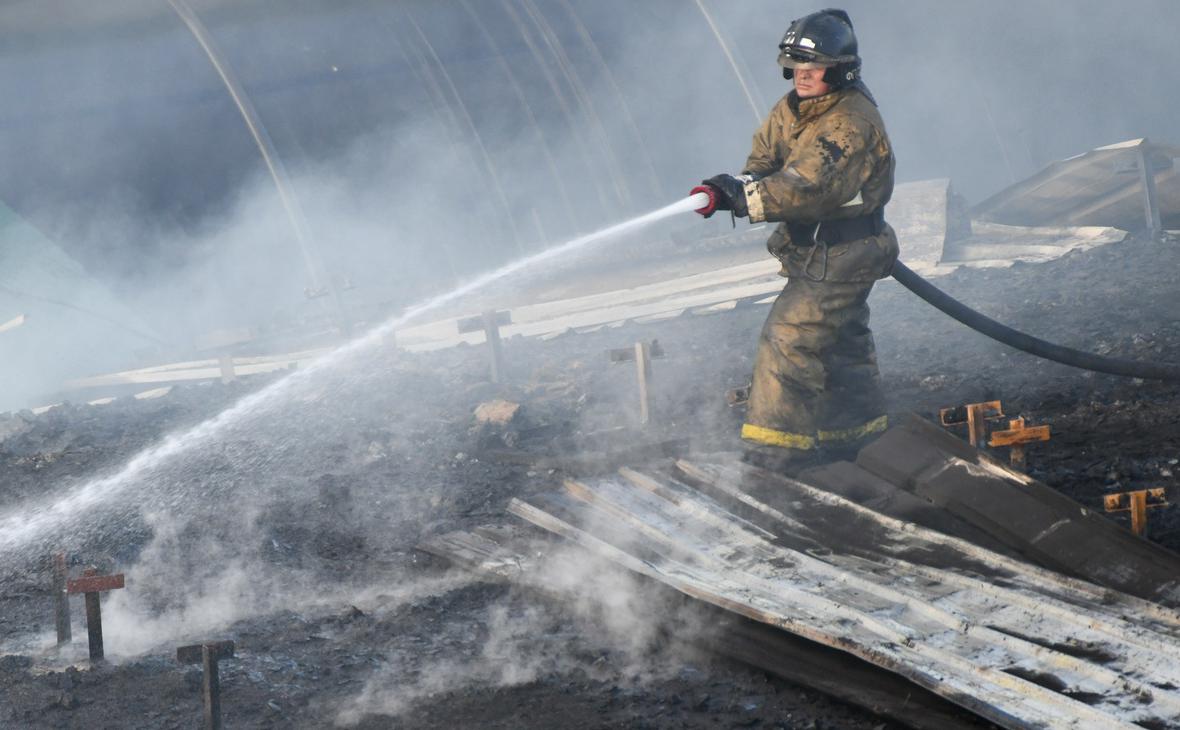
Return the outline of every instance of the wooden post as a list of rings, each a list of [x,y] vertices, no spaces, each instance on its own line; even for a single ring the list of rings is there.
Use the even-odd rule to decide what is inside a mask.
[[[104,651],[101,620],[100,597],[101,592],[124,588],[124,574],[100,576],[96,568],[91,567],[85,570],[82,578],[67,581],[67,593],[72,594],[82,593],[85,597],[89,646],[89,655],[92,662],[101,662],[104,657]]]
[[[221,660],[234,657],[235,646],[233,641],[217,641],[177,648],[177,660],[183,664],[201,664],[203,676],[202,687],[204,727],[208,730],[222,730],[221,714],[219,664]]]
[[[987,421],[1004,417],[1001,401],[990,401],[982,403],[970,404],[961,407],[941,409],[939,415],[941,426],[948,427],[967,425],[968,443],[977,448],[982,448],[987,436],[988,427]]]
[[[988,445],[994,448],[1001,447],[1010,447],[1010,463],[1014,468],[1025,469],[1027,462],[1027,455],[1026,448],[1028,444],[1050,441],[1051,433],[1049,426],[1042,426],[1028,427],[1023,416],[1010,421],[1007,430],[993,432]]]
[[[1137,148],[1138,162],[1143,199],[1147,232],[1154,238],[1158,237],[1162,232],[1162,225],[1161,216],[1158,204],[1158,197],[1155,176],[1155,171],[1151,163],[1148,144],[1145,139]]]
[[[504,367],[502,342],[500,337],[497,311],[484,311],[481,316],[483,321],[483,326],[489,350],[491,382],[497,384],[502,383],[504,379]]]
[[[221,730],[221,716],[219,670],[218,659],[215,649],[206,643],[202,648],[203,683],[202,688],[205,727],[209,730]]]
[[[512,323],[510,311],[485,311],[482,315],[458,320],[457,325],[458,333],[463,334],[479,331],[484,331],[488,349],[491,382],[499,384],[505,380],[505,373],[503,349],[499,328]]]
[[[92,662],[104,659],[104,650],[101,619],[100,594],[96,592],[86,592],[84,597],[88,638],[89,656]],[[92,567],[85,570],[83,574],[86,578],[98,575],[97,569]]]
[[[652,373],[650,343],[640,341],[635,344],[635,353],[639,394],[640,414],[640,421],[642,425],[648,425],[651,419],[651,409],[649,384]]]
[[[1010,454],[1010,463],[1015,469],[1025,470],[1027,463],[1026,449],[1024,444],[1016,444],[1011,447]]]
[[[1147,490],[1140,490],[1130,493],[1130,499],[1132,530],[1136,535],[1145,536],[1147,527],[1147,518],[1146,514],[1147,504]]]
[[[978,447],[982,438],[986,425],[985,421],[980,416],[979,409],[974,405],[970,405],[967,410],[969,444],[975,447]]]
[[[55,619],[57,638],[57,642],[59,646],[70,643],[72,636],[70,615],[67,590],[68,570],[66,553],[56,553],[53,557],[53,587],[55,603]]]
[[[234,367],[234,361],[232,356],[229,352],[224,352],[219,355],[218,360],[222,383],[227,384],[234,382],[237,379]]]
[[[1131,512],[1131,529],[1138,536],[1145,537],[1147,530],[1147,509],[1169,506],[1166,489],[1162,488],[1154,488],[1143,490],[1106,495],[1103,499],[1106,512]]]
[[[633,347],[608,350],[607,354],[612,363],[619,363],[635,361],[636,365],[641,424],[646,425],[650,423],[652,416],[652,412],[650,396],[650,387],[652,375],[652,358],[663,358],[665,353],[658,340],[653,340],[649,343],[642,341],[635,343]]]

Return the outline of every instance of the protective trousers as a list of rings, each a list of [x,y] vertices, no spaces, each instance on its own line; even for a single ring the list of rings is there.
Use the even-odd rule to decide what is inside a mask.
[[[887,421],[873,337],[868,325],[870,312],[867,301],[876,277],[888,272],[897,253],[891,230],[886,241],[869,239],[842,247],[830,277],[818,282],[804,274],[805,264],[798,246],[783,258],[789,281],[774,304],[762,330],[756,358],[743,438],[752,443],[808,451],[824,445],[848,445],[886,429]],[[852,276],[853,281],[841,281],[841,273],[873,271],[870,276]]]

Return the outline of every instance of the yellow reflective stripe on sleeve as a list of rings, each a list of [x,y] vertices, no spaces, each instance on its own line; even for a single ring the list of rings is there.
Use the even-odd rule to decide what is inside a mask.
[[[754,223],[764,222],[766,220],[765,215],[764,206],[758,181],[748,182],[744,187],[746,198],[749,222]]]
[[[809,435],[784,432],[747,423],[742,426],[741,437],[746,440],[765,445],[803,450],[810,450],[816,448],[817,444],[816,439]]]
[[[888,416],[881,416],[861,426],[848,429],[832,431],[818,431],[819,441],[824,442],[836,441],[840,442],[855,441],[871,434],[883,432],[888,428]]]

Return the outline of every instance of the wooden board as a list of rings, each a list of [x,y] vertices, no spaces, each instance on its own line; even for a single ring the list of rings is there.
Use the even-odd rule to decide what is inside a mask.
[[[804,552],[784,546],[771,529],[732,513],[721,504],[668,477],[630,473],[623,478],[568,484],[558,510],[514,500],[511,512],[623,566],[711,604],[848,653],[900,675],[1006,728],[1131,728],[1136,723],[1165,727],[1180,722],[1180,616],[1153,604],[1048,573],[957,541],[980,562],[1004,565],[1027,582],[996,585],[961,572],[904,561],[882,554],[874,558],[867,547],[843,553]],[[729,466],[710,476],[708,467],[697,471],[777,524],[780,534],[796,534],[807,524],[808,511],[801,508],[788,515],[745,493]],[[803,484],[796,493],[847,511],[848,523],[859,530],[872,523],[906,533],[905,525]],[[955,539],[926,532],[920,537],[946,548]],[[804,536],[822,544],[824,532]]]
[[[925,499],[901,488],[849,462],[838,462],[803,471],[798,477],[799,481],[823,489],[876,512],[956,537],[996,552],[1014,555],[1018,554],[1006,545],[979,528]]]
[[[1180,556],[1140,538],[1091,509],[985,455],[932,424],[914,416],[890,430],[858,454],[858,466],[945,509],[1023,555],[1043,565],[1128,593],[1175,607],[1180,605]]]
[[[808,687],[917,730],[972,730],[986,725],[940,697],[897,676],[838,651],[703,603],[684,608],[682,614],[693,627],[709,627],[701,633],[684,634],[669,626],[670,639],[687,647],[694,647],[761,670],[785,680]],[[418,548],[484,578],[508,582],[558,601],[585,601],[585,596],[576,595],[546,580],[546,564],[561,548],[552,539],[539,539],[536,533],[506,526],[492,526],[434,536],[421,543]],[[653,580],[643,585],[644,596],[656,605],[667,605],[672,590]],[[605,560],[595,569],[607,572],[620,570]]]

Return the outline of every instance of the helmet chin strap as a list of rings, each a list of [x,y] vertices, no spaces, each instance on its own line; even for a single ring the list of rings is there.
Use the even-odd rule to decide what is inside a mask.
[[[823,82],[834,89],[844,88],[855,84],[860,78],[860,69],[858,65],[843,63],[828,67],[825,71],[823,78]],[[784,79],[793,81],[795,69],[785,66],[782,70]]]

